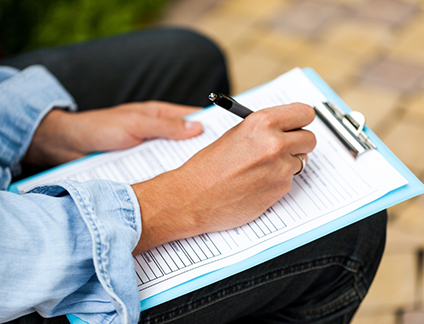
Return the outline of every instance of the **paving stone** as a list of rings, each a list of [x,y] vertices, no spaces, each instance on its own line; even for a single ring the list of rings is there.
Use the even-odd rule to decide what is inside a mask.
[[[401,25],[405,23],[414,16],[414,14],[418,13],[418,8],[413,3],[409,3],[397,0],[371,0],[366,2],[363,7],[359,9],[357,13],[358,17],[365,18],[370,20],[383,22],[388,24],[392,26],[397,26]]]
[[[392,128],[388,134],[381,137],[383,141],[404,164],[416,175],[421,175],[424,170],[424,151],[423,147],[424,131],[423,124],[418,121],[404,118]]]
[[[403,212],[394,220],[388,224],[386,248],[386,253],[415,253],[420,249],[424,249],[424,222],[422,218],[424,217],[423,210],[423,206],[422,202],[417,202],[417,198],[414,198],[411,203],[407,205]]]
[[[351,79],[355,74],[356,68],[354,64],[349,64],[346,59],[344,59],[336,53],[319,52],[314,54],[316,55],[309,61],[309,64],[305,64],[305,66],[309,66],[313,68],[335,91],[339,91],[339,86],[349,79]]]
[[[415,282],[415,264],[416,262],[415,253],[385,253],[383,257],[375,278],[368,293],[365,298],[361,306],[362,311],[366,313],[377,312],[381,312],[386,313],[392,309],[394,314],[396,309],[410,307],[414,304]]]
[[[254,18],[255,19],[267,19],[269,15],[271,15],[278,11],[284,10],[290,4],[290,0],[264,0],[260,1],[254,0],[227,0],[221,2],[222,6],[222,10],[235,16],[239,16],[241,15]]]
[[[413,198],[400,203],[395,205],[388,208],[388,216],[389,220],[388,221],[390,226],[391,221],[392,222],[394,222],[402,215],[412,202]]]
[[[253,27],[254,22],[250,19],[245,17],[235,17],[227,13],[221,14],[217,9],[202,18],[201,23],[195,23],[195,28],[213,39],[224,48],[231,46],[236,42],[238,42],[251,32],[250,31]]]
[[[413,91],[419,84],[424,74],[424,67],[407,61],[399,61],[387,59],[382,59],[371,63],[360,73],[360,80],[366,84],[373,84],[381,86],[400,91]]]
[[[218,5],[222,1],[218,0],[204,0],[200,1],[190,0],[181,0],[177,1],[171,1],[166,8],[164,13],[157,23],[158,24],[186,26],[192,26],[195,22],[198,19],[204,15],[213,8]]]
[[[293,53],[297,53],[302,50],[301,46],[305,44],[307,41],[304,37],[294,36],[294,35],[279,31],[274,29],[270,30],[265,28],[256,28],[251,30],[251,32],[246,38],[250,43],[250,47],[260,47],[263,51],[267,51],[270,55],[274,56],[276,60],[283,61],[285,60],[287,56]]]
[[[424,91],[413,95],[408,98],[404,101],[404,107],[409,115],[413,118],[421,118],[423,121],[423,125],[424,123]]]
[[[322,1],[304,0],[302,1],[294,1],[292,6],[287,8],[287,9],[277,13],[270,22],[271,25],[284,31],[292,32],[292,33],[314,37],[318,34],[321,29],[326,26],[326,24],[334,18],[345,14],[345,9],[336,3]]]
[[[423,12],[418,16],[409,22],[408,25],[398,32],[390,49],[388,57],[392,59],[408,61],[423,65],[424,63],[424,42],[422,41],[424,38],[424,14]]]
[[[366,118],[366,124],[378,135],[380,135],[379,128],[381,122],[392,116],[398,103],[400,97],[398,93],[386,89],[373,86],[357,85],[340,92],[339,95],[347,104],[351,109],[363,113]]]
[[[420,79],[416,90],[417,93],[424,93],[424,77],[422,77],[421,80]]]
[[[353,79],[360,64],[360,57],[347,52],[342,49],[336,47],[328,44],[324,45],[318,45],[312,41],[302,43],[297,49],[288,56],[286,62],[294,67],[311,67],[337,92],[344,84],[348,83]]]
[[[368,0],[332,0],[333,3],[341,4],[350,8],[356,8],[356,7],[364,5]]]
[[[235,93],[239,93],[245,91],[269,81],[290,69],[288,66],[283,66],[283,64],[271,58],[258,49],[250,52],[246,55],[234,62],[232,69],[233,81],[234,81],[233,88]]]
[[[413,1],[417,6],[418,7],[422,10],[424,10],[424,1],[420,0],[408,0],[408,2],[411,1]]]
[[[371,21],[369,22],[358,21],[357,19],[347,18],[343,19],[335,19],[334,22],[328,25],[323,32],[320,37],[324,40],[349,52],[364,56],[369,60],[378,52],[381,46],[385,46],[390,43],[392,39],[391,30],[386,26]]]
[[[403,324],[420,324],[424,323],[424,310],[416,310],[414,311],[408,311],[404,313],[400,316],[400,323]]]
[[[411,200],[411,203],[397,219],[393,224],[398,230],[402,230],[406,233],[413,235],[420,236],[421,240],[419,241],[423,243],[422,247],[424,247],[424,215],[422,211],[424,210],[424,196],[422,195]]]
[[[387,312],[387,314],[385,314],[365,315],[361,314],[361,308],[360,308],[357,313],[354,317],[351,323],[352,324],[399,324],[397,323],[396,322],[396,317],[393,313]]]

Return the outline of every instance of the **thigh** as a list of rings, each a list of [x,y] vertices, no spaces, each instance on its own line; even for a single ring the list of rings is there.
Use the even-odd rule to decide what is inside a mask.
[[[222,54],[215,44],[203,36],[188,30],[163,28],[147,30],[106,38],[84,43],[49,49],[43,49],[2,60],[0,64],[12,66],[21,69],[34,64],[42,64],[50,70],[73,96],[78,104],[80,110],[94,109],[116,105],[124,102],[154,100],[159,100],[190,105],[205,106],[209,104],[207,97],[210,91],[229,92],[229,88],[225,60]]]
[[[384,211],[267,262],[189,294],[142,312],[140,322],[145,324],[156,323],[244,323],[348,323],[367,292],[376,272],[384,249],[387,216]]]

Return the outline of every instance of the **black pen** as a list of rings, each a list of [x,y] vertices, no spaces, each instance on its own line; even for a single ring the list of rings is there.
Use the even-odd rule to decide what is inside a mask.
[[[211,100],[214,104],[223,108],[229,111],[242,118],[246,118],[249,114],[253,113],[253,111],[246,107],[245,107],[236,101],[232,98],[224,94],[220,93],[210,93],[209,96],[209,100]]]

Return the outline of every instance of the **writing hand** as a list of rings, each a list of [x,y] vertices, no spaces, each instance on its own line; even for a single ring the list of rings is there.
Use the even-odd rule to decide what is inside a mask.
[[[156,101],[147,101],[149,102],[123,104],[115,107],[76,113],[70,113],[59,109],[55,109],[48,113],[39,126],[34,135],[32,142],[24,159],[25,162],[42,166],[53,166],[79,158],[90,153],[128,148],[141,143],[146,139],[160,137],[172,139],[184,139],[199,135],[202,131],[201,123],[184,121],[183,117],[198,110],[191,107]]]
[[[315,116],[313,107],[297,103],[262,110],[250,115],[242,122],[227,132],[219,139],[196,154],[180,168],[160,175],[150,180],[132,186],[138,198],[141,210],[143,229],[140,240],[133,253],[135,255],[161,244],[174,240],[209,232],[223,230],[240,226],[253,220],[278,201],[290,190],[294,174],[300,170],[302,164],[296,154],[308,159],[306,154],[314,149],[316,142],[314,134],[301,128],[312,122]]]

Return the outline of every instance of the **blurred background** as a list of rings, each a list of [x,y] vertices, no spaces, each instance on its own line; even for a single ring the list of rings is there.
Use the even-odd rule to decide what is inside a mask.
[[[419,179],[424,180],[424,0],[185,0],[0,0],[0,58],[44,46],[53,46],[121,33],[136,29],[163,26],[181,26],[197,30],[215,40],[227,55],[233,95],[268,81],[295,67],[313,67],[352,109],[363,112],[367,118],[367,123],[386,144],[410,169]],[[388,237],[386,251],[371,289],[354,320],[354,324],[403,324],[424,323],[424,265],[424,197],[417,197],[389,209]]]

